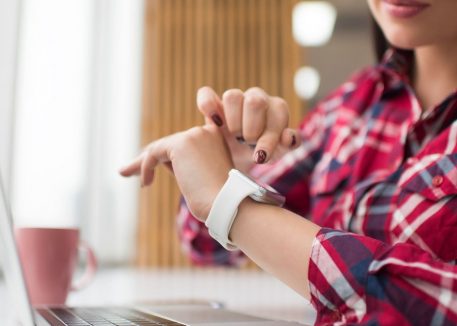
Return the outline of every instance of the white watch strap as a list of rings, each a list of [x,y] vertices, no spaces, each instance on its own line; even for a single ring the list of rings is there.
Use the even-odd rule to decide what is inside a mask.
[[[209,234],[221,244],[226,250],[234,250],[238,248],[229,240],[229,233],[234,220],[237,214],[239,205],[243,200],[243,199],[259,190],[255,185],[247,183],[235,174],[240,173],[236,170],[232,169],[226,182],[216,197],[214,201],[208,217],[205,223],[209,230]]]

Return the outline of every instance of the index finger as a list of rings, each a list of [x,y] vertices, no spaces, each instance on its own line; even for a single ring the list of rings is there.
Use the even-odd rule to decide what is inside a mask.
[[[206,124],[214,124],[221,128],[224,124],[224,118],[222,102],[220,98],[212,88],[206,86],[199,89],[197,93],[197,106],[199,110],[205,117]]]
[[[280,142],[283,131],[287,128],[289,121],[289,113],[287,104],[283,99],[275,97],[270,97],[270,107],[267,114],[266,128],[262,134],[258,139],[254,153],[254,161],[259,164],[265,163],[269,161]]]
[[[131,162],[125,166],[120,169],[119,172],[122,176],[127,177],[140,174],[142,162],[144,158],[144,153],[140,155]]]

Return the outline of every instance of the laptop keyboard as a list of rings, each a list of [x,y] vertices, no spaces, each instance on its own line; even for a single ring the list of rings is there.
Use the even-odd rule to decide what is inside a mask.
[[[183,325],[183,324],[157,316],[126,308],[53,308],[51,309],[38,309],[38,312],[53,325],[84,326],[88,325],[101,326],[117,325],[124,326],[132,326],[136,325],[141,326],[168,325]],[[57,320],[59,323],[55,323]]]

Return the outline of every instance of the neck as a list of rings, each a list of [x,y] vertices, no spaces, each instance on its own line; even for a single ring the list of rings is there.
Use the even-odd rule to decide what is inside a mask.
[[[430,109],[437,105],[453,92],[457,90],[457,44],[441,45],[437,45],[417,48],[415,51],[415,71],[413,81],[413,86],[420,102],[424,110]]]

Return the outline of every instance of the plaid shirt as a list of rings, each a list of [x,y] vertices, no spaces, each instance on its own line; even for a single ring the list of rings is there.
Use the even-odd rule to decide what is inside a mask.
[[[457,325],[457,319],[457,170],[457,92],[453,93],[437,106],[423,112],[408,81],[408,73],[411,61],[403,52],[390,50],[382,63],[359,72],[322,102],[305,118],[300,127],[303,145],[272,164],[256,167],[253,172],[254,177],[273,186],[287,198],[287,208],[323,227],[314,240],[308,274],[312,302],[317,311],[316,325],[357,323],[369,325]],[[210,238],[205,227],[191,216],[185,206],[181,206],[179,221],[181,238],[193,261],[202,264],[239,264],[241,253],[228,253]]]

